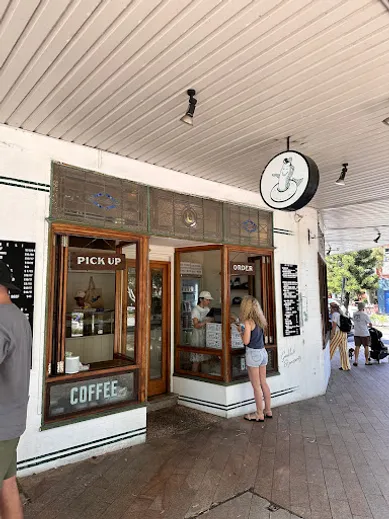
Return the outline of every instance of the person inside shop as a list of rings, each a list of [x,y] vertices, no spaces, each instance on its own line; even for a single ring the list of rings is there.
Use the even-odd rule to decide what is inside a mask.
[[[85,310],[90,309],[90,305],[86,302],[85,297],[86,299],[86,292],[82,290],[78,290],[74,297],[77,307],[76,306],[75,310]]]
[[[266,418],[271,419],[273,415],[271,409],[271,393],[266,378],[266,367],[268,363],[268,355],[265,347],[264,330],[267,326],[267,322],[260,305],[257,299],[252,296],[248,295],[243,298],[240,308],[240,319],[241,327],[237,326],[240,331],[243,342],[246,348],[246,364],[250,381],[253,387],[256,406],[256,412],[245,415],[244,419],[249,421],[264,422]]]
[[[209,291],[202,291],[199,296],[198,303],[192,310],[191,314],[193,327],[191,339],[191,346],[202,348],[206,348],[206,324],[213,321],[213,318],[207,317],[210,311],[210,305],[213,298]],[[207,359],[206,355],[192,352],[190,354],[190,360],[192,363],[192,372],[198,372],[201,370],[201,363]]]

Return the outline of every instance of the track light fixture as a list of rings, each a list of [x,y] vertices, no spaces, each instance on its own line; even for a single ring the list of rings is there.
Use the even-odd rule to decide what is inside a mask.
[[[342,169],[339,179],[336,182],[337,185],[344,186],[345,184],[345,177],[348,170],[348,163],[344,163]]]
[[[197,101],[194,97],[196,95],[196,91],[193,89],[188,89],[187,93],[189,97],[189,103],[188,108],[184,116],[180,119],[183,123],[193,126],[193,118]]]
[[[377,244],[381,237],[381,234],[379,230],[376,231],[378,232],[377,236],[373,241]]]

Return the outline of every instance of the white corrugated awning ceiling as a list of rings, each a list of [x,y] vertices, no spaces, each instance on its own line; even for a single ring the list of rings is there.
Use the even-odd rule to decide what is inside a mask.
[[[389,11],[381,0],[0,0],[0,123],[104,150],[218,182],[256,191],[262,170],[272,156],[285,149],[287,136],[291,135],[291,147],[312,157],[318,164],[321,176],[320,188],[310,205],[320,210],[325,222],[327,239],[334,251],[371,246],[380,227],[383,242],[389,242],[389,184],[388,180],[389,128],[381,122],[389,116]],[[196,88],[197,105],[193,129],[179,121],[188,104],[187,88]],[[349,164],[345,187],[334,184],[345,161]]]

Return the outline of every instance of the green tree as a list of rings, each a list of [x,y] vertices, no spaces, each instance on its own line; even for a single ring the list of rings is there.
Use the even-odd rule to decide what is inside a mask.
[[[344,290],[343,294],[344,298],[343,302],[347,309],[349,305],[350,299],[359,298],[365,291],[378,289],[378,277],[376,273],[376,269],[382,267],[383,257],[383,251],[380,247],[379,249],[370,249],[329,256],[327,257],[328,277],[328,288],[330,292],[338,294],[342,293],[342,288],[343,280],[345,280]]]

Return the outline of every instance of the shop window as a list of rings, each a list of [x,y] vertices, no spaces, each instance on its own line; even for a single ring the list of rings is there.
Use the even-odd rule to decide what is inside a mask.
[[[252,295],[259,300],[268,321],[268,326],[265,331],[265,344],[269,354],[268,372],[277,371],[277,363],[272,253],[254,249],[247,252],[236,247],[226,246],[197,247],[176,251],[176,316],[176,372],[197,377],[219,379],[229,383],[232,379],[247,378],[247,371],[245,363],[245,349],[238,329],[241,300],[246,295]]]
[[[197,372],[196,373],[207,378],[222,378],[222,370],[221,355],[214,355],[201,353],[197,353],[184,351],[180,351],[178,361],[179,369],[185,372],[192,372],[194,361],[201,365],[201,371]]]
[[[133,266],[129,266],[127,269],[127,294],[126,317],[126,356],[135,362],[135,340],[136,318],[136,268]]]
[[[199,249],[180,254],[180,283],[179,287],[180,305],[179,328],[178,332],[180,345],[191,351],[180,357],[179,364],[179,369],[195,373],[221,377],[220,358],[212,358],[209,353],[212,349],[216,353],[222,349],[222,322],[221,291],[222,287],[221,262],[221,248],[210,250]]]
[[[275,338],[275,313],[272,257],[267,254],[252,252],[242,252],[237,249],[229,249],[229,263],[230,313],[232,321],[238,321],[241,301],[247,295],[251,295],[258,299],[267,320],[268,326],[264,331],[265,343],[269,355],[268,372],[277,371],[277,362]],[[244,347],[236,326],[231,326],[232,379],[248,376],[243,353]]]
[[[140,353],[138,349],[140,331],[136,325],[139,302],[137,295],[139,282],[136,265],[138,261],[139,238],[114,239],[110,236],[101,236],[101,231],[89,232],[72,227],[74,233],[56,232],[63,225],[57,224],[54,228],[52,257],[51,288],[49,296],[46,407],[45,419],[49,420],[74,414],[85,413],[100,407],[123,405],[138,400],[138,376]],[[146,299],[142,304],[146,308]]]

